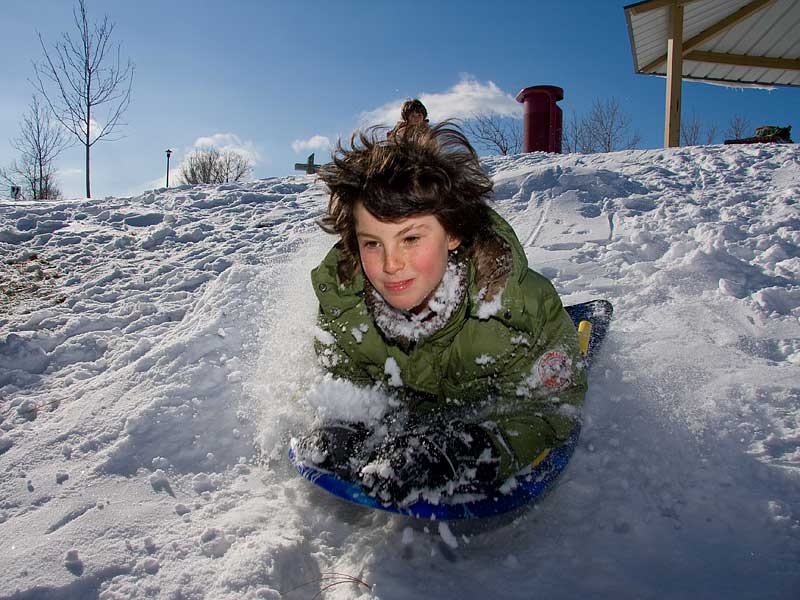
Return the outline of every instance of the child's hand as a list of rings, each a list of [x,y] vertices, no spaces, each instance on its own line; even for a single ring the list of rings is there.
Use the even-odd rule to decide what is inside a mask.
[[[479,426],[456,421],[441,427],[426,426],[392,437],[379,447],[361,471],[362,484],[369,494],[384,502],[400,504],[413,502],[423,490],[439,490],[449,495],[457,491],[471,491],[494,481],[499,468],[498,454],[492,444],[490,436]]]
[[[371,432],[362,422],[345,422],[341,421],[331,423],[313,430],[301,438],[297,448],[298,452],[303,459],[314,463],[317,467],[334,472],[341,477],[348,479],[354,478],[354,465],[358,464],[364,443]]]
[[[369,461],[361,470],[362,484],[369,494],[384,502],[400,504],[414,491],[441,487],[456,476],[456,471],[446,455],[420,430],[413,433],[403,434],[391,438],[380,447]]]

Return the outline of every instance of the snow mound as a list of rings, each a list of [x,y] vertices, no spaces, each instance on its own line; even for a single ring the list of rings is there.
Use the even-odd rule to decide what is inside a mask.
[[[800,384],[800,153],[794,145],[740,145],[577,155],[531,154],[484,160],[495,181],[495,206],[514,226],[532,266],[552,280],[567,304],[604,296],[615,305],[615,320],[590,379],[580,446],[560,483],[545,500],[510,523],[495,523],[478,533],[354,508],[315,489],[294,473],[285,456],[290,440],[322,415],[379,419],[387,399],[378,391],[357,391],[322,374],[314,356],[316,302],[307,276],[334,241],[315,225],[327,206],[326,189],[313,177],[291,177],[238,184],[157,189],[133,198],[0,204],[0,525],[2,598],[250,598],[307,597],[400,599],[409,597],[528,598],[537,592],[556,598],[795,598],[800,582]]]

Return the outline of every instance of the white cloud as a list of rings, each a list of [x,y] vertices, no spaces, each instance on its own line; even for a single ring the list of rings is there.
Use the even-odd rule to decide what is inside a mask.
[[[79,176],[83,177],[85,171],[81,168],[67,168],[63,169],[58,169],[56,173],[58,177],[67,178],[74,178]]]
[[[258,163],[261,159],[260,154],[252,141],[242,141],[236,134],[230,133],[216,133],[209,136],[204,136],[197,138],[192,149],[213,147],[222,152],[227,151],[232,151],[240,154],[246,157],[254,164]],[[191,150],[185,153],[188,154]]]
[[[165,173],[142,184],[137,185],[126,192],[125,195],[132,196],[141,194],[145,190],[151,190],[165,187],[166,179]],[[176,167],[171,167],[169,171],[169,181],[170,187],[174,187],[182,185],[180,178],[181,176],[181,170],[180,165]]]
[[[96,141],[98,136],[102,129],[102,127],[100,123],[94,119],[89,119],[90,142],[93,143]],[[81,127],[81,130],[85,133],[85,127]]]
[[[465,119],[476,113],[522,118],[523,105],[517,102],[514,97],[506,93],[493,82],[482,83],[469,75],[462,75],[461,80],[449,90],[439,93],[422,93],[418,97],[426,106],[431,121],[436,122],[448,119]],[[360,125],[364,127],[374,125],[393,125],[400,117],[400,110],[405,98],[387,103],[373,110],[362,113],[359,117]]]
[[[332,145],[328,137],[317,134],[306,140],[296,140],[292,143],[292,147],[295,153],[305,152],[311,150],[329,150]]]

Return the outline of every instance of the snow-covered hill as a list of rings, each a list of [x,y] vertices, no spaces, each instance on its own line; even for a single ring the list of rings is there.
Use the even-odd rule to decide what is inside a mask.
[[[320,392],[320,375],[311,346],[316,305],[307,274],[334,241],[314,225],[327,206],[325,191],[313,177],[290,177],[247,184],[161,189],[133,198],[0,205],[0,571],[0,599],[166,598],[178,599],[307,598],[404,598],[797,598],[800,576],[800,153],[795,146],[754,145],[557,156],[538,153],[485,160],[496,182],[496,207],[512,222],[534,268],[551,278],[567,303],[605,296],[616,308],[612,330],[591,378],[581,442],[557,489],[522,517],[479,532],[356,509],[322,493],[294,473],[285,456],[288,439],[313,421],[308,394]],[[354,575],[368,584],[347,583],[329,573]]]

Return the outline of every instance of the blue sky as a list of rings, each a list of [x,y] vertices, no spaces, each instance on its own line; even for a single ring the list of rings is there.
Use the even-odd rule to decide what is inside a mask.
[[[395,119],[398,105],[407,97],[423,97],[434,120],[463,115],[476,108],[491,107],[503,111],[522,111],[512,98],[525,86],[556,85],[565,89],[565,98],[560,104],[565,116],[587,112],[593,100],[616,97],[641,137],[640,148],[656,148],[663,143],[664,79],[634,74],[623,2],[600,0],[501,2],[367,2],[275,2],[264,0],[137,0],[87,0],[90,17],[99,20],[106,14],[116,25],[114,38],[136,65],[132,100],[119,141],[98,143],[93,147],[92,190],[93,197],[133,195],[164,184],[166,147],[173,149],[172,168],[199,143],[238,148],[255,158],[254,177],[281,176],[295,172],[292,167],[316,149],[318,162],[327,160],[325,147],[314,142],[346,137],[366,121]],[[43,58],[36,31],[51,45],[63,31],[73,35],[72,0],[6,0],[3,4],[0,73],[0,166],[7,166],[16,156],[8,140],[18,134],[19,124],[31,101],[32,62]],[[732,116],[744,115],[753,127],[763,124],[792,125],[800,138],[800,90],[791,87],[768,90],[736,89],[684,81],[683,114],[717,124],[719,142]],[[83,149],[77,145],[58,158],[59,184],[67,197],[83,196]]]

